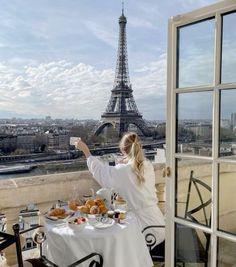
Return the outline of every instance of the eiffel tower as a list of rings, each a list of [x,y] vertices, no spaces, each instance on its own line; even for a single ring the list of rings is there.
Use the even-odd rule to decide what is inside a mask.
[[[128,56],[127,52],[126,29],[127,18],[124,15],[124,8],[122,8],[122,14],[119,19],[119,33],[118,54],[117,59],[115,79],[109,102],[105,112],[101,115],[101,119],[94,132],[94,135],[98,135],[102,132],[105,127],[113,126],[117,131],[120,138],[123,134],[123,133],[128,131],[129,125],[133,124],[139,129],[144,136],[151,136],[152,134],[142,117],[136,105],[133,95],[133,91],[130,83],[128,69]]]

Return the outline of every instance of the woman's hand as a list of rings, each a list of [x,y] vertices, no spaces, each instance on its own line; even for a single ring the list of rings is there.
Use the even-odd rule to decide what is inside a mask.
[[[81,150],[84,154],[87,159],[91,154],[89,149],[87,145],[82,141],[81,142],[81,138],[79,138],[75,141],[75,145],[76,149],[77,149]]]

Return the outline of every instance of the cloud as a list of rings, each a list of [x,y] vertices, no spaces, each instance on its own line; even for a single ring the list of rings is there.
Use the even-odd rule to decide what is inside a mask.
[[[165,54],[161,54],[157,61],[151,62],[145,65],[140,68],[134,70],[133,78],[131,76],[131,81],[133,90],[133,94],[139,110],[143,115],[144,119],[159,119],[161,120],[165,118],[166,114],[165,115],[166,95],[166,77],[167,59],[167,55]]]
[[[99,118],[101,111],[105,110],[104,104],[110,94],[114,76],[113,70],[98,70],[92,66],[81,63],[76,65],[65,61],[55,61],[34,66],[29,66],[21,69],[21,75],[14,72],[9,66],[1,64],[0,67],[4,72],[0,71],[0,110],[18,113],[19,117],[22,114],[30,114],[34,117],[50,115],[54,117],[58,117],[95,118]]]
[[[100,40],[112,47],[115,48],[117,48],[117,33],[114,33],[114,34],[108,31],[108,27],[106,26],[99,25],[96,23],[92,21],[88,21],[88,20],[84,22],[84,23],[88,29],[88,30],[92,32],[95,37]]]
[[[0,43],[0,48],[4,48],[8,46],[7,45],[3,43]]]
[[[138,98],[136,102],[137,105],[140,112],[143,116],[144,119],[149,120],[165,120],[166,116],[166,99],[165,95],[159,95],[157,94],[150,98],[149,96],[143,96],[142,98]]]
[[[165,95],[166,93],[166,76],[167,60],[167,56],[165,53],[160,56],[158,60],[150,63],[134,71],[136,74],[133,80],[133,86],[134,86],[137,97],[137,98],[141,98],[144,94],[145,91],[145,97],[148,96],[152,97],[158,95]]]
[[[224,40],[223,44],[222,53],[222,81],[225,83],[231,82],[235,82],[235,74],[236,64],[235,60],[236,48],[236,42],[233,41],[236,40],[236,38],[231,38],[233,39]]]
[[[100,118],[109,100],[114,79],[114,69],[119,32],[118,18],[121,11],[121,5],[112,1],[55,1],[43,0],[43,4],[38,1],[34,1],[28,6],[27,1],[15,0],[6,2],[0,13],[2,28],[0,35],[0,47],[3,51],[0,60],[0,114],[12,114],[13,111],[19,115],[28,114],[33,117],[49,115],[57,117]],[[158,106],[165,107],[166,83],[166,54],[158,55],[166,50],[166,36],[168,17],[194,9],[206,4],[216,2],[216,0],[192,0],[158,1],[154,0],[144,1],[129,0],[125,5],[125,14],[128,20],[127,31],[129,62],[135,66],[130,69],[131,75],[130,79],[133,86],[135,102],[145,118],[157,118],[165,113],[163,109],[159,112]],[[184,83],[187,83],[186,77],[191,78],[191,82],[196,80],[188,74],[190,69],[198,66],[189,66],[183,62],[182,74]],[[227,70],[235,68],[235,64],[224,66],[227,81],[233,78],[232,73]],[[199,66],[198,70],[200,74],[205,75],[206,71]],[[196,62],[195,58],[191,58],[191,62]],[[202,58],[201,60],[210,60]]]
[[[143,13],[144,13],[150,18],[155,18],[159,17],[161,13],[160,8],[161,1],[159,1],[151,0],[151,4],[150,1],[139,1],[133,0],[133,2],[137,8],[138,9]]]
[[[47,115],[57,118],[67,118],[72,117],[81,119],[88,118],[99,119],[101,115],[105,110],[110,97],[115,74],[112,69],[99,69],[94,66],[88,64],[82,63],[77,64],[63,60],[37,64],[29,64],[20,68],[15,68],[5,63],[0,63],[0,113],[17,113],[19,117],[28,114],[32,117],[43,117]],[[167,55],[164,53],[159,56],[157,60],[146,63],[133,70],[130,78],[132,85],[134,98],[139,110],[145,119],[164,119],[166,107],[166,83]],[[213,66],[212,58],[207,51],[198,53],[195,51],[194,53],[182,58],[180,73],[183,85],[196,85],[201,81],[209,81],[209,75],[213,73],[205,70],[207,66]],[[224,60],[228,63],[224,67],[225,70],[234,69],[233,55],[235,54],[235,47],[225,40],[224,51]],[[187,112],[183,114],[191,114],[191,112]],[[189,98],[191,104],[191,93]],[[187,107],[183,110],[187,111]]]
[[[149,29],[156,29],[156,26],[151,23],[150,21],[143,19],[141,19],[137,17],[132,17],[130,16],[128,20],[129,25],[133,27],[141,28],[141,27]]]
[[[58,118],[72,117],[81,119],[88,118],[99,119],[101,115],[105,110],[110,97],[115,75],[113,70],[109,69],[100,70],[90,65],[82,63],[76,64],[63,60],[59,61],[54,61],[31,66],[29,65],[22,68],[16,72],[13,68],[5,64],[0,64],[0,109],[5,115],[7,111],[17,113],[19,117],[24,114],[29,114],[33,117],[43,117],[47,115]],[[166,64],[166,56],[164,53],[157,62],[152,62],[136,70],[131,78],[133,82],[134,97],[140,107],[140,112],[148,119],[156,117],[156,103],[165,96]]]
[[[181,94],[178,95],[178,119],[199,119],[197,120],[204,119],[212,119],[212,100],[213,102],[212,92],[208,91],[204,91],[206,92],[193,92]]]

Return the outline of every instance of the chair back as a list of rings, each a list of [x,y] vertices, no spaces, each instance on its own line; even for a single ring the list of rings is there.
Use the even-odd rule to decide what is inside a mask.
[[[194,177],[194,172],[195,171],[191,170],[190,175],[187,198],[185,213],[185,218],[191,220],[196,223],[206,225],[204,226],[211,227],[211,210],[212,198],[211,191],[212,193],[211,187],[198,178]],[[194,185],[195,188],[197,193],[198,199],[200,203],[195,208],[189,209],[189,202],[191,197],[191,193]],[[206,240],[206,252],[208,252],[210,243],[210,234],[203,232],[205,236]],[[196,218],[196,214],[201,211],[202,211],[203,217],[203,221],[198,221],[200,220]],[[208,194],[208,196],[205,200],[202,195],[202,189],[206,191]]]
[[[196,229],[183,225],[177,223],[176,230],[176,258],[177,262],[181,262],[186,263],[190,262],[192,263],[196,263],[203,262],[207,267],[208,261],[208,252],[210,244],[210,234],[205,232],[202,233],[204,234],[201,239]],[[194,177],[194,171],[191,169],[186,202],[184,218],[192,222],[203,225],[209,227],[211,226],[211,203],[212,205],[211,187],[198,178]],[[194,208],[189,204],[194,203]]]
[[[142,232],[144,235],[147,247],[148,247],[151,257],[154,262],[164,262],[165,260],[165,241],[161,242],[163,243],[157,244],[156,236],[150,230],[154,229],[155,228],[165,228],[165,226],[163,225],[149,225],[142,230]]]
[[[20,234],[19,230],[20,230],[19,224],[14,224],[13,227],[14,234],[10,234],[5,232],[0,232],[0,236],[1,240],[0,245],[0,251],[4,250],[6,248],[15,243],[16,247],[17,260],[18,264],[19,267],[23,267],[23,263],[21,249],[20,238]]]
[[[20,225],[18,224],[14,224],[13,226],[13,230],[14,234],[10,234],[0,231],[0,252],[9,246],[15,243],[16,247],[16,250],[18,267],[24,267],[22,255],[22,252],[20,239],[20,235],[36,229],[42,227],[42,225],[36,225],[28,229],[21,231],[20,230]],[[33,238],[33,241],[39,245],[40,251],[40,256],[39,258],[27,259],[26,261],[32,263],[30,264],[34,267],[58,267],[57,265],[45,257],[42,253],[42,244],[46,238],[45,232],[41,231],[37,231]],[[93,252],[86,256],[69,265],[68,267],[75,267],[81,264],[86,261],[89,265],[87,266],[92,267],[102,267],[103,265],[103,257],[99,253]]]
[[[25,230],[21,231],[20,230],[20,225],[17,223],[12,226],[14,234],[11,234],[3,232],[0,231],[0,236],[1,240],[0,245],[0,251],[4,250],[6,248],[15,243],[16,248],[16,252],[18,267],[22,267],[25,265],[23,264],[22,251],[21,244],[20,235],[26,233],[26,232],[34,230],[40,227],[43,227],[40,225],[35,225],[35,226]],[[37,235],[42,232],[39,232],[36,235],[36,237]],[[41,248],[40,251],[41,253]],[[32,265],[35,266],[37,265]],[[41,239],[42,241],[42,238]]]
[[[185,219],[210,227],[211,223],[211,213],[210,211],[210,216],[207,216],[209,212],[207,209],[211,204],[212,203],[211,192],[211,187],[198,178],[195,178],[193,174],[195,172],[191,169],[190,176],[188,187],[187,198],[186,202],[185,215],[184,214]],[[190,209],[190,203],[194,187],[197,194],[197,198],[199,198],[195,200],[199,202],[198,203],[196,207]],[[196,214],[200,211],[202,211],[203,217],[203,222],[196,218]],[[203,191],[204,190],[208,191],[209,196],[207,200],[204,199],[202,195]]]

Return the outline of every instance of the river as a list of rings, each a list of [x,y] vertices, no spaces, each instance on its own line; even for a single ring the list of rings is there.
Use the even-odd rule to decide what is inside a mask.
[[[36,162],[32,165],[35,166],[31,171],[27,172],[18,173],[4,174],[0,174],[0,179],[8,179],[22,177],[36,176],[50,174],[55,173],[72,172],[81,170],[85,170],[87,169],[86,160],[84,159],[75,159],[73,160],[62,160],[54,161],[40,162],[38,163]],[[8,168],[12,165],[8,164],[7,166]],[[27,163],[26,163],[22,165],[27,165]],[[15,165],[17,164],[11,164],[13,165],[11,166]]]

